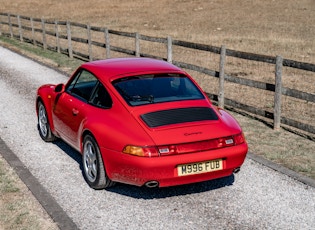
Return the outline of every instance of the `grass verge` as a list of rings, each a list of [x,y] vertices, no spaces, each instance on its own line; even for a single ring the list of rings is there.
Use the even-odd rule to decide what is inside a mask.
[[[0,36],[0,45],[28,57],[34,60],[64,72],[68,74],[70,74],[84,61],[82,61],[78,59],[71,59],[69,58],[65,55],[55,52],[47,50],[44,50],[40,47],[38,47],[28,43],[24,43],[17,40],[8,38],[9,37]]]
[[[0,155],[0,211],[0,229],[30,229],[35,230],[48,229],[53,230],[58,229],[57,225],[50,219],[48,215],[43,209],[36,199],[31,195],[31,193],[25,185],[19,178],[13,170],[7,163]]]

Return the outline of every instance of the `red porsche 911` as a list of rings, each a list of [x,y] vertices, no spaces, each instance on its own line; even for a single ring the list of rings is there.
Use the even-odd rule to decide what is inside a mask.
[[[102,189],[112,186],[116,182],[149,187],[164,187],[205,181],[228,176],[239,170],[244,161],[248,148],[242,131],[236,120],[227,112],[214,106],[193,79],[184,71],[168,62],[145,58],[118,58],[89,62],[81,65],[74,73],[67,83],[55,85],[49,84],[41,86],[37,93],[36,106],[39,133],[42,139],[48,142],[60,138],[82,154],[83,174],[87,183],[94,189]]]

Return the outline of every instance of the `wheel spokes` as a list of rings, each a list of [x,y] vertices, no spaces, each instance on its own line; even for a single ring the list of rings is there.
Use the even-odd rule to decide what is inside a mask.
[[[46,136],[48,131],[47,128],[47,118],[46,114],[45,109],[42,104],[41,106],[40,104],[39,111],[39,127],[41,132],[43,136]]]
[[[84,155],[85,153],[85,168],[87,175],[88,176],[90,181],[93,182],[96,180],[97,174],[97,162],[96,153],[94,148],[91,143],[87,143]]]

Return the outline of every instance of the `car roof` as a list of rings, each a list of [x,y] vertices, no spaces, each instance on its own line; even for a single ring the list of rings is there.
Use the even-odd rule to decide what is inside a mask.
[[[104,80],[113,80],[122,76],[134,75],[138,74],[157,73],[161,72],[162,73],[172,73],[177,72],[184,73],[184,71],[170,63],[160,60],[148,58],[114,58],[112,59],[100,60],[96,61],[88,62],[81,65],[81,69],[82,68],[86,69]]]

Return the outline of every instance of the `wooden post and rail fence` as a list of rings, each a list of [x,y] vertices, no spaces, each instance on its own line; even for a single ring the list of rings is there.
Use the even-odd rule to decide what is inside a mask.
[[[288,126],[308,133],[312,135],[315,134],[315,126],[310,124],[303,123],[303,120],[295,120],[281,115],[282,95],[305,101],[315,107],[315,94],[294,89],[284,87],[282,83],[282,71],[283,67],[298,69],[315,73],[315,65],[310,63],[306,63],[282,58],[281,56],[269,56],[237,51],[228,49],[224,46],[220,47],[171,39],[171,37],[161,38],[126,32],[112,30],[102,27],[98,27],[74,22],[40,19],[4,13],[0,13],[0,36],[10,37],[25,42],[50,50],[68,55],[71,58],[78,58],[88,61],[96,60],[97,58],[94,53],[95,47],[98,49],[103,49],[105,58],[111,58],[112,52],[116,52],[130,56],[155,58],[164,60],[182,68],[198,72],[211,77],[219,78],[218,94],[213,94],[209,95],[212,100],[217,102],[219,107],[230,107],[273,120],[273,127],[277,130],[282,125]],[[225,74],[226,57],[232,57],[244,60],[274,64],[274,84],[229,75]],[[225,97],[225,85],[227,82],[272,92],[274,92],[273,111],[269,111],[241,103],[234,98],[230,99]],[[220,55],[219,67],[219,71],[212,70],[203,66],[194,65],[174,60],[173,50],[174,46],[184,48],[209,52]],[[164,57],[141,52],[141,41],[164,44],[166,48]],[[134,40],[134,49],[128,49],[112,45],[111,38],[113,35]],[[73,42],[87,45],[86,53],[79,52],[73,48]],[[79,28],[85,30],[86,38],[75,36],[73,31]],[[102,41],[96,41],[92,36],[92,32],[97,32],[102,34]]]

